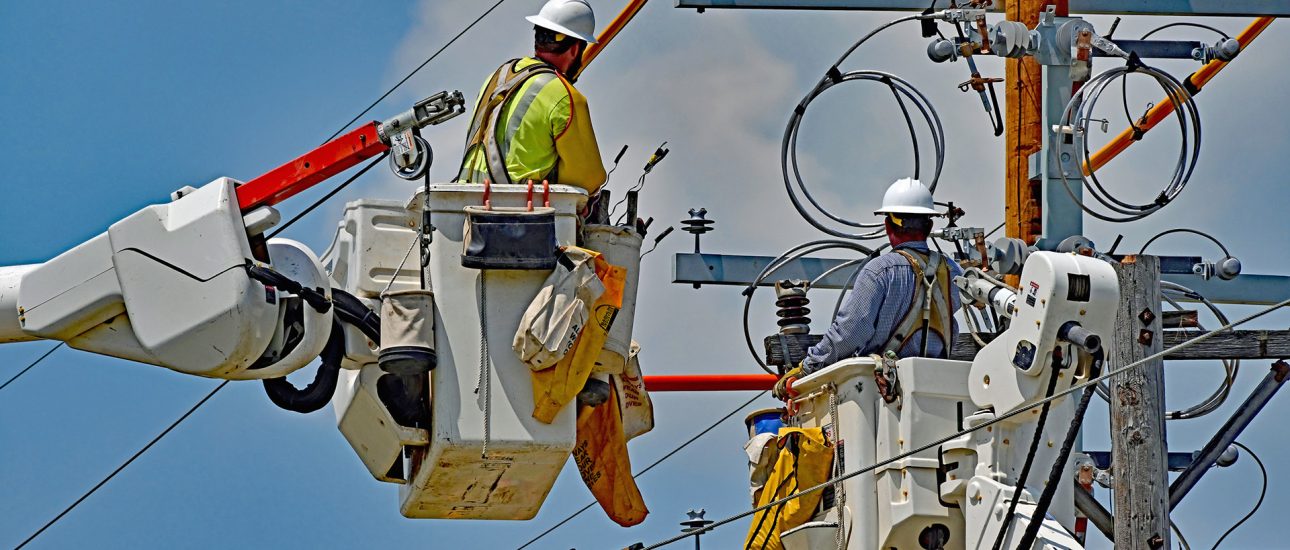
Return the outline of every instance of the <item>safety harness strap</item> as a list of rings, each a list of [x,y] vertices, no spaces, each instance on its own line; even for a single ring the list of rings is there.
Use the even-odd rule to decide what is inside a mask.
[[[945,336],[949,331],[952,312],[948,302],[949,290],[949,274],[948,265],[938,253],[930,252],[925,256],[917,251],[897,250],[895,252],[905,257],[914,272],[915,288],[908,311],[897,325],[895,330],[884,346],[884,352],[888,351],[898,354],[918,331],[923,331],[924,352],[932,332],[940,337],[943,344],[942,357],[947,357],[950,343]]]
[[[506,153],[503,149],[503,145],[509,145],[510,135],[506,136],[507,144],[499,144],[497,137],[498,126],[503,123],[502,114],[513,93],[521,88],[530,78],[540,75],[557,76],[556,70],[548,64],[539,62],[516,70],[519,59],[513,59],[502,65],[489,81],[481,97],[486,98],[480,102],[471,125],[466,151],[458,178],[464,180],[474,175],[467,166],[473,149],[483,146],[488,176],[494,184],[512,184],[505,161]],[[518,111],[514,116],[523,116]]]

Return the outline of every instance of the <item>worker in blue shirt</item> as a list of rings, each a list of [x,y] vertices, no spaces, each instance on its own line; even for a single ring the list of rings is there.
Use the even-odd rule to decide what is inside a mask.
[[[785,373],[776,385],[774,394],[783,399],[791,381],[845,358],[892,352],[898,357],[946,357],[957,333],[957,326],[952,314],[960,307],[958,292],[952,285],[953,278],[962,274],[962,269],[951,258],[930,250],[927,243],[932,227],[932,217],[937,216],[930,190],[917,180],[906,178],[894,182],[885,193],[882,206],[874,215],[884,215],[886,232],[893,251],[874,258],[863,266],[850,293],[821,341],[807,351],[807,357],[801,364]]]

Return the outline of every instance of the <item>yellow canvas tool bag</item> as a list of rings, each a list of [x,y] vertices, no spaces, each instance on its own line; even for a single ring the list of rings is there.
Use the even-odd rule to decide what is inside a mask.
[[[649,513],[633,477],[619,409],[607,404],[595,407],[584,407],[579,412],[577,424],[577,441],[573,453],[573,459],[584,482],[610,519],[624,527],[634,526],[642,522]],[[618,398],[611,386],[611,401]]]
[[[531,372],[534,395],[534,406],[533,417],[544,423],[551,423],[559,411],[574,399],[584,386],[591,373],[620,307],[626,275],[624,268],[610,265],[599,256],[594,259],[596,272],[606,290],[594,303],[591,309],[591,319],[584,327],[572,350],[556,363],[555,367]]]
[[[763,488],[757,503],[758,507],[789,496],[801,490],[815,486],[828,480],[833,462],[833,451],[820,428],[785,427],[780,429],[777,443],[779,451],[772,471]],[[822,496],[822,491],[816,491],[789,500],[777,506],[760,511],[753,516],[745,544],[745,550],[762,550],[783,549],[780,533],[802,525],[814,515]]]

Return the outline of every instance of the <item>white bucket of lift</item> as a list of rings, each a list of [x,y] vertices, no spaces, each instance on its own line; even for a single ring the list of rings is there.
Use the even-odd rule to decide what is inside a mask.
[[[436,367],[436,354],[434,346],[434,292],[427,290],[404,290],[384,293],[381,310],[381,335],[379,365],[383,371],[401,375],[415,375],[427,372]]]
[[[795,420],[802,427],[821,427],[840,452],[844,471],[850,472],[874,463],[877,455],[876,442],[879,397],[873,379],[874,362],[868,357],[846,358],[798,380],[793,386],[801,395]],[[810,522],[781,535],[785,550],[802,550],[834,547],[838,517],[842,518],[846,531],[849,550],[876,550],[883,548],[870,543],[878,527],[878,515],[876,477],[862,474],[845,481],[845,513],[835,506],[817,513]],[[836,389],[838,420],[831,416],[828,387],[831,383]]]
[[[408,460],[409,483],[400,487],[400,510],[405,517],[528,520],[536,515],[576,443],[576,406],[565,407],[549,425],[532,418],[534,403],[530,369],[515,356],[510,345],[525,310],[539,291],[550,270],[481,270],[462,267],[465,207],[483,205],[483,185],[459,184],[432,184],[428,200],[434,231],[430,251],[430,279],[435,290],[434,334],[438,365],[431,373],[432,412],[429,447],[412,448]],[[559,185],[550,187],[550,206],[555,209],[556,241],[561,245],[574,245],[576,230],[575,212],[587,201],[584,190]],[[492,185],[491,205],[514,207],[526,205],[527,191],[524,186]],[[481,346],[487,342],[485,377],[481,377]],[[486,284],[481,308],[481,274]],[[487,321],[481,324],[481,309]]]
[[[629,227],[605,225],[584,225],[583,230],[584,247],[600,253],[608,263],[625,268],[627,275],[623,291],[622,307],[615,318],[602,351],[597,360],[594,372],[616,374],[622,374],[630,355],[640,267],[640,254],[643,238]]]

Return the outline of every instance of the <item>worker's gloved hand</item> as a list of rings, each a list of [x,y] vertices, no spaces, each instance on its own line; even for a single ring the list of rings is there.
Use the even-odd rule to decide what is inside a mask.
[[[775,397],[782,400],[787,400],[789,396],[787,394],[790,381],[795,381],[803,375],[803,368],[801,362],[797,366],[784,373],[776,383],[772,392]]]

